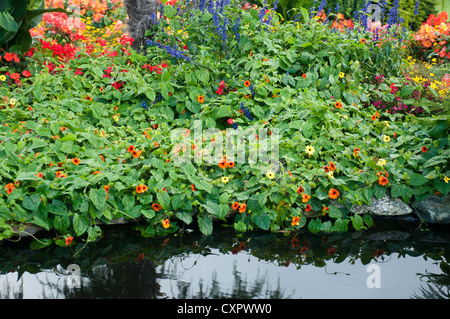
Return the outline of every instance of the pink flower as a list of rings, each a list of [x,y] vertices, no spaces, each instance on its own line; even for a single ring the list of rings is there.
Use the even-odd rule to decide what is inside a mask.
[[[227,121],[228,124],[231,125],[233,124],[233,119],[231,118],[230,117]]]

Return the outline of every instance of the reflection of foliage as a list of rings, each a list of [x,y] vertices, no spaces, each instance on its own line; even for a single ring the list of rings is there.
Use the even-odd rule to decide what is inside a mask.
[[[325,267],[329,262],[338,263],[347,262],[353,264],[359,262],[366,265],[373,261],[380,262],[387,261],[392,254],[397,254],[400,258],[408,256],[420,256],[440,263],[444,275],[431,274],[419,275],[429,280],[427,288],[421,289],[424,298],[449,296],[450,273],[448,264],[450,260],[450,239],[447,231],[433,231],[432,226],[428,232],[416,231],[417,225],[398,225],[383,228],[380,220],[375,229],[356,232],[324,234],[320,236],[311,234],[306,231],[295,234],[279,234],[263,232],[245,233],[236,233],[232,230],[224,229],[211,236],[202,236],[198,231],[168,238],[144,238],[135,232],[132,226],[111,226],[105,230],[103,238],[87,246],[80,242],[72,247],[51,246],[38,250],[31,250],[26,246],[31,240],[18,243],[9,243],[5,241],[0,246],[0,275],[13,271],[17,272],[19,279],[25,271],[34,274],[45,271],[51,271],[59,268],[66,269],[68,265],[74,263],[80,266],[83,278],[89,279],[83,286],[83,291],[76,293],[64,290],[60,292],[68,298],[103,296],[105,291],[113,298],[124,298],[124,292],[119,290],[134,291],[133,298],[164,298],[160,291],[159,278],[173,278],[177,275],[166,267],[175,260],[182,260],[191,256],[207,256],[218,251],[223,254],[248,254],[260,260],[282,267],[289,266],[299,268],[306,265]],[[269,287],[268,279],[264,274],[258,275],[254,282],[249,282],[235,269],[230,269],[234,275],[232,288],[225,292],[217,277],[204,278],[195,291],[191,284],[177,281],[177,291],[172,295],[184,298],[289,298],[281,287]],[[12,298],[20,298],[20,293],[10,291],[3,297]]]
[[[210,281],[210,286],[205,286],[202,280],[200,280],[198,290],[197,292],[193,292],[192,282],[179,281],[177,284],[178,292],[175,297],[178,299],[257,299],[283,299],[291,297],[285,295],[285,292],[282,288],[279,283],[275,289],[271,289],[270,284],[267,279],[267,275],[262,276],[258,273],[252,285],[247,281],[237,269],[236,264],[234,264],[232,269],[233,277],[232,291],[228,292],[222,290],[220,286],[220,282],[217,279],[217,273],[214,272]]]
[[[419,274],[422,280],[424,277],[427,281],[427,288],[420,287],[420,289],[422,296],[416,294],[412,296],[417,299],[450,299],[450,267],[448,263],[441,261],[440,264],[440,268],[443,272],[443,274],[435,274],[431,273],[423,274]]]

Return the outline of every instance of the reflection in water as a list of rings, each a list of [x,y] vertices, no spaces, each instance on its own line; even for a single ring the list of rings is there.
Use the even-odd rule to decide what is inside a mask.
[[[450,235],[447,229],[441,228],[427,232],[418,231],[416,226],[394,225],[390,222],[386,227],[353,233],[314,235],[304,232],[296,234],[252,233],[242,234],[227,230],[217,231],[214,236],[201,236],[196,232],[169,238],[143,238],[130,226],[111,227],[105,230],[104,238],[86,246],[82,243],[77,244],[72,250],[65,247],[51,246],[37,251],[29,249],[29,242],[13,243],[2,242],[0,246],[0,299],[38,298],[43,299],[77,298],[96,299],[142,298],[149,299],[225,299],[350,298],[450,298],[450,273],[448,264],[450,257]],[[365,283],[367,277],[366,266],[371,263],[378,263],[383,271],[382,289],[368,289]],[[67,267],[71,264],[79,265],[81,272],[81,284],[79,288],[70,288],[67,283],[68,276]],[[425,275],[421,269],[427,269]]]
[[[442,261],[440,264],[440,269],[444,272],[441,274],[428,273],[424,274],[418,274],[422,280],[427,280],[426,287],[421,286],[420,289],[421,295],[415,294],[414,293],[413,298],[420,299],[450,299],[450,266],[446,262]]]

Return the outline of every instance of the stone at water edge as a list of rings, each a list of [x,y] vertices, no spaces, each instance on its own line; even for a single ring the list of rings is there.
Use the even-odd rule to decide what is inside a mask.
[[[385,194],[381,199],[377,199],[372,197],[370,205],[361,205],[359,206],[353,205],[349,212],[359,214],[368,214],[374,216],[392,216],[407,215],[412,213],[412,208],[399,198],[393,198]]]
[[[450,194],[446,195],[447,196],[439,195],[429,196],[421,201],[413,200],[411,204],[414,214],[425,221],[429,223],[450,224]]]

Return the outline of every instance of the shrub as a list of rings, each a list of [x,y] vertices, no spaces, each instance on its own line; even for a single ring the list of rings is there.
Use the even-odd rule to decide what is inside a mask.
[[[0,193],[0,217],[12,224],[30,222],[56,231],[59,239],[40,242],[65,245],[64,237],[87,236],[87,242],[100,236],[99,220],[106,223],[119,217],[136,220],[143,236],[167,235],[194,223],[203,234],[212,234],[215,220],[220,220],[238,230],[296,231],[304,226],[314,233],[363,229],[373,224],[370,216],[353,214],[350,207],[367,203],[388,193],[409,202],[413,198],[423,198],[436,192],[448,194],[448,159],[447,117],[422,118],[400,113],[380,113],[370,103],[374,89],[373,78],[381,69],[389,82],[400,83],[404,37],[397,27],[377,33],[357,20],[353,28],[333,29],[318,18],[310,19],[307,9],[300,10],[305,23],[291,21],[283,23],[269,8],[249,9],[209,2],[181,2],[174,6],[165,6],[161,16],[147,33],[151,38],[145,55],[130,50],[126,44],[100,51],[88,50],[88,44],[74,43],[80,49],[69,59],[62,60],[39,45],[30,61],[35,63],[36,75],[28,79],[32,84],[13,91],[8,85],[0,88],[0,95],[5,97],[0,111],[6,125],[0,126],[0,173],[3,187]],[[266,160],[270,154],[277,155],[274,162]],[[245,137],[244,148],[236,138]]]

